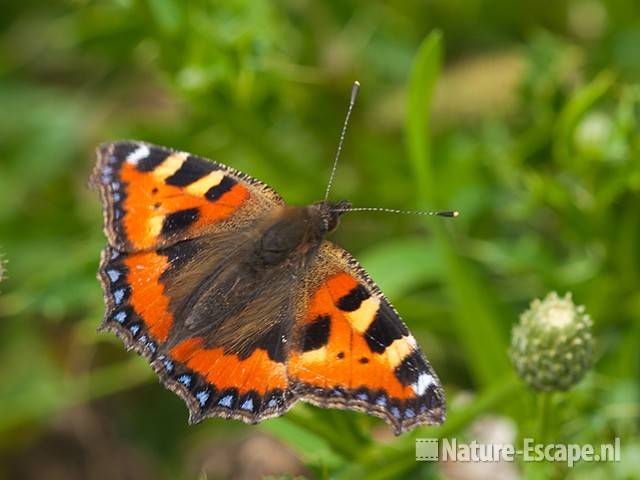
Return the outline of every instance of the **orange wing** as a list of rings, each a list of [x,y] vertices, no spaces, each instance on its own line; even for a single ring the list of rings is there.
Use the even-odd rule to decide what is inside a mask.
[[[207,417],[215,416],[242,420],[248,423],[257,423],[267,418],[280,415],[290,408],[296,400],[289,389],[285,364],[272,358],[265,349],[256,348],[246,359],[225,351],[223,347],[211,348],[206,346],[204,337],[192,337],[181,342],[160,358],[153,364],[161,379],[169,388],[179,394],[187,403],[190,413],[190,422],[195,423]]]
[[[241,228],[243,224],[273,208],[285,204],[280,196],[268,186],[227,166],[188,154],[136,141],[121,141],[102,145],[97,149],[98,161],[92,176],[92,184],[100,189],[104,207],[104,229],[111,246],[121,251],[134,251],[154,249],[208,233]]]
[[[272,344],[256,350],[247,358],[225,353],[222,348],[209,348],[200,337],[192,337],[172,347],[170,342],[175,323],[176,298],[172,298],[170,287],[178,283],[186,288],[196,288],[204,270],[193,266],[205,263],[213,268],[232,254],[248,228],[272,210],[285,205],[280,196],[267,185],[229,167],[185,153],[135,141],[123,141],[103,145],[98,148],[98,161],[92,176],[92,184],[99,188],[104,206],[104,228],[109,244],[103,251],[98,275],[104,290],[106,313],[100,329],[114,332],[122,339],[127,349],[133,349],[148,359],[164,384],[183,398],[188,405],[192,422],[213,415],[237,418],[250,422],[280,414],[292,405],[293,397],[289,389],[282,354]],[[177,275],[191,270],[195,275]]]
[[[302,399],[324,407],[348,408],[362,411],[381,417],[393,427],[396,434],[409,430],[421,424],[439,424],[444,421],[445,413],[444,395],[439,380],[417,345],[415,340],[386,298],[350,254],[330,242],[323,242],[316,264],[306,280],[309,286],[304,313],[298,320],[295,348],[289,353],[288,370],[293,389]]]
[[[125,253],[108,246],[103,250],[99,274],[105,293],[106,312],[104,320],[99,330],[113,332],[122,339],[127,349],[132,349],[147,358],[165,386],[182,397],[188,406],[192,423],[211,416],[233,418],[252,423],[284,413],[296,400],[290,389],[286,371],[286,350],[282,338],[289,335],[289,325],[277,322],[271,330],[258,337],[252,338],[248,347],[240,352],[223,345],[211,345],[211,332],[186,336],[183,340],[175,341],[180,334],[180,316],[175,307],[176,296],[171,297],[171,284],[176,281],[176,273],[184,270],[187,263],[203,262],[201,254],[207,248],[196,239],[191,239],[159,250]]]

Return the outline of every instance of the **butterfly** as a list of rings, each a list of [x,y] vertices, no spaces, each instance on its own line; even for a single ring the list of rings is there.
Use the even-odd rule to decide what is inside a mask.
[[[91,182],[99,189],[104,209],[104,231],[109,242],[102,252],[98,276],[104,291],[106,314],[99,330],[115,332],[127,347],[146,357],[164,385],[185,400],[191,424],[207,417],[235,418],[250,423],[281,415],[300,399],[322,407],[358,410],[384,419],[397,435],[423,424],[441,424],[445,419],[445,401],[440,381],[393,306],[352,255],[325,237],[337,228],[341,214],[349,208],[348,202],[321,201],[307,206],[288,206],[273,188],[233,168],[183,152],[138,141],[119,141],[100,145]]]

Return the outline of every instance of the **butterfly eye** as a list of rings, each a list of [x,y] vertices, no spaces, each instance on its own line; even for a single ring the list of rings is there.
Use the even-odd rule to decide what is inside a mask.
[[[332,232],[338,227],[339,223],[339,219],[342,214],[348,211],[351,207],[351,203],[345,200],[342,200],[334,204],[333,204],[323,217],[326,223],[326,232]]]

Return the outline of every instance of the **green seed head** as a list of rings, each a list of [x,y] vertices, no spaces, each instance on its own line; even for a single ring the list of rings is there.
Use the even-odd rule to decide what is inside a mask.
[[[593,339],[591,331],[592,323],[583,306],[577,306],[573,303],[570,292],[561,298],[553,291],[542,301],[537,299],[532,302],[529,309],[521,314],[519,323],[513,326],[510,351],[511,360],[519,375],[528,384],[537,390],[546,391],[567,390],[577,383],[593,365]]]

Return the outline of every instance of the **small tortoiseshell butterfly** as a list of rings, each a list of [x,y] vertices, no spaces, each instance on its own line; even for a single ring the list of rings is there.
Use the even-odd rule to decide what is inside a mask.
[[[105,293],[106,315],[100,329],[115,332],[127,346],[146,357],[164,385],[185,400],[193,423],[211,416],[239,419],[252,424],[284,413],[300,399],[324,407],[359,410],[382,418],[399,434],[422,424],[441,424],[445,417],[444,395],[439,380],[397,312],[351,254],[324,238],[338,226],[340,214],[349,208],[348,202],[320,202],[304,207],[288,206],[271,187],[227,166],[186,153],[136,141],[122,141],[101,145],[91,182],[99,188],[104,208],[104,229],[109,243],[101,254],[99,276]]]

